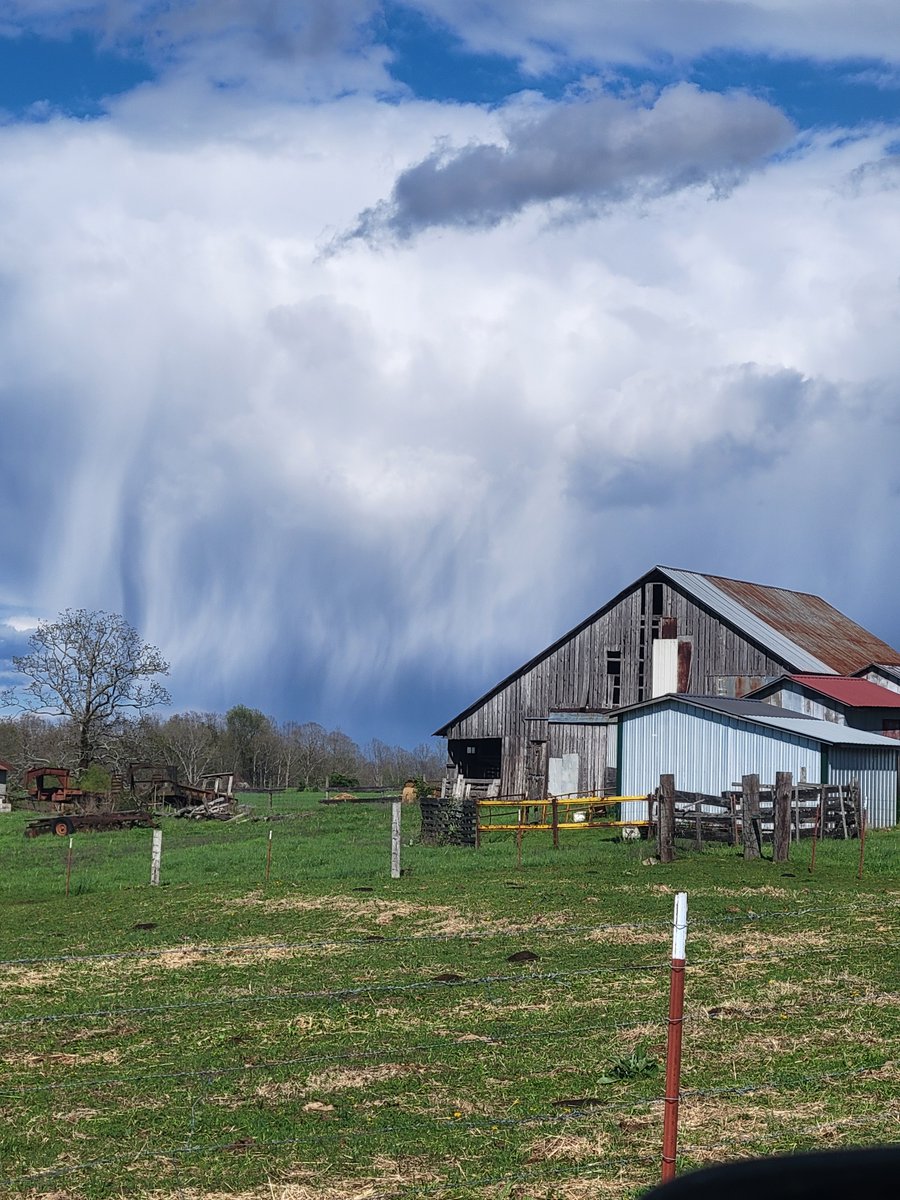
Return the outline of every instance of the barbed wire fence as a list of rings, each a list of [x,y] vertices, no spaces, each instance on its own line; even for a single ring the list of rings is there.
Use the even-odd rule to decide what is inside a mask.
[[[387,1142],[410,1135],[409,1123],[382,1120],[367,1128],[329,1129],[299,1115],[297,1137],[261,1138],[256,1125],[225,1140],[204,1140],[197,1136],[200,1109],[214,1082],[252,1078],[278,1083],[309,1068],[348,1063],[386,1064],[400,1056],[415,1058],[433,1053],[473,1054],[473,1048],[543,1043],[552,1047],[565,1038],[588,1042],[595,1034],[659,1032],[706,1027],[711,1013],[693,1000],[690,980],[748,964],[760,967],[811,956],[838,963],[863,946],[890,954],[900,947],[880,932],[868,942],[859,936],[830,944],[731,956],[687,951],[687,1002],[683,1012],[666,1014],[663,992],[655,997],[653,1012],[641,1011],[634,1020],[606,1023],[598,1030],[568,1022],[482,1034],[473,1044],[470,1031],[441,1022],[440,1036],[415,1039],[381,1037],[378,1046],[248,1061],[246,1052],[238,1064],[166,1071],[112,1072],[81,1077],[13,1083],[0,1077],[0,1105],[63,1093],[76,1106],[120,1085],[186,1088],[187,1132],[182,1144],[153,1143],[37,1169],[0,1167],[0,1188],[6,1194],[39,1191],[104,1169],[129,1176],[138,1166],[156,1161],[170,1164],[183,1190],[182,1169],[190,1160],[234,1154],[259,1155],[317,1146]],[[235,996],[211,995],[184,1001],[44,1011],[0,1017],[0,1036],[91,1021],[137,1022],[152,1031],[164,1030],[170,1017],[221,1011],[237,1017],[251,1006],[255,1015],[304,1004],[341,1006],[352,1000],[375,1007],[383,998],[428,995],[437,1000],[494,988],[553,987],[564,989],[597,977],[665,979],[673,977],[673,961],[660,955],[650,960],[603,963],[566,970],[486,973],[467,978],[434,978],[400,982],[393,978],[374,978],[363,985],[312,989],[283,989]],[[864,1049],[860,1061],[823,1071],[784,1071],[709,1088],[684,1088],[658,1075],[654,1095],[611,1094],[563,1098],[549,1108],[513,1116],[504,1113],[443,1115],[429,1113],[417,1122],[419,1131],[463,1130],[485,1140],[519,1130],[551,1135],[574,1128],[591,1128],[599,1113],[620,1117],[652,1116],[707,1100],[769,1092],[784,1094],[812,1085],[828,1091],[852,1080],[876,1079],[896,1064],[886,1046]],[[0,960],[0,975],[43,966],[60,970],[132,960],[148,962],[189,949],[192,955],[224,963],[273,951],[288,952],[374,946],[371,936],[209,944],[181,944],[132,950]],[[574,923],[534,922],[462,931],[378,936],[376,949],[535,935],[551,938],[659,931],[661,950],[673,922],[663,919],[615,923]],[[388,1185],[384,1195],[439,1194],[462,1190],[548,1186],[569,1179],[600,1180],[611,1164],[600,1156],[577,1162],[544,1163],[539,1170],[476,1174]],[[864,906],[812,907],[691,918],[688,930],[792,926],[821,917],[865,912]],[[662,1148],[662,1122],[658,1122],[660,1149],[615,1160],[638,1171],[648,1187],[657,1180],[664,1158],[677,1159]],[[849,1128],[862,1128],[899,1114],[888,1105],[864,1116],[847,1118]],[[680,1145],[678,1160],[717,1153],[722,1143]],[[845,1007],[871,1005],[873,993],[841,998]],[[810,1005],[797,1011],[823,1017],[828,1007]],[[257,1090],[233,1094],[234,1101],[253,1101]],[[731,1145],[753,1145],[754,1135],[736,1136]],[[741,1013],[741,1021],[766,1021],[765,1015]]]

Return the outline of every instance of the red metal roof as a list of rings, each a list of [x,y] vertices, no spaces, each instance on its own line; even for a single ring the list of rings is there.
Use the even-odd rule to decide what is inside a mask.
[[[10,772],[13,768],[10,764],[0,759],[0,770]]]
[[[721,577],[706,575],[706,579],[773,628],[791,639],[841,675],[848,675],[873,663],[900,665],[900,653],[847,617],[818,596]]]
[[[850,707],[865,708],[891,708],[900,709],[900,694],[867,680],[855,677],[850,677],[794,674],[787,677],[801,685]]]

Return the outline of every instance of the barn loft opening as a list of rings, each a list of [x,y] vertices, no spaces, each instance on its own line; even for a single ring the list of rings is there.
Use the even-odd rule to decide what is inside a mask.
[[[490,738],[448,739],[448,758],[462,775],[468,780],[479,779],[492,780],[501,778],[502,750],[502,738]]]

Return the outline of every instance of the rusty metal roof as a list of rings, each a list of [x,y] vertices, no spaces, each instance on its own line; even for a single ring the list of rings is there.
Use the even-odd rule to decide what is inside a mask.
[[[824,671],[846,676],[872,663],[900,664],[900,653],[817,596],[805,593],[709,575],[695,575],[694,579],[705,581],[743,610],[743,619],[754,627],[761,621],[777,639],[784,639],[800,651],[800,655],[789,653],[775,655],[796,669],[816,672]],[[758,641],[760,636],[749,627],[738,625]],[[737,624],[736,617],[733,609],[726,618]],[[776,646],[771,636],[761,644]],[[682,578],[692,573],[672,572]]]
[[[0,771],[9,771],[13,770],[12,765],[2,760],[0,760]]]
[[[679,589],[761,647],[771,656],[790,668],[812,672],[831,672],[832,668],[791,632],[780,629],[749,608],[740,595],[733,594],[732,590],[719,585],[735,585],[737,581],[661,566],[660,571]]]
[[[870,681],[855,677],[805,675],[795,674],[787,677],[805,687],[850,707],[865,708],[893,708],[900,709],[900,694]]]

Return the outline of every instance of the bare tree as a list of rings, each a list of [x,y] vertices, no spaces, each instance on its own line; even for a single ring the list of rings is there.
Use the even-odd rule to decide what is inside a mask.
[[[327,734],[322,726],[314,722],[308,722],[295,727],[292,736],[296,748],[295,753],[298,775],[302,780],[304,788],[308,790],[314,782],[319,783],[324,775],[327,752]]]
[[[210,774],[220,766],[219,760],[223,729],[222,718],[216,714],[191,711],[177,714],[160,724],[157,735],[165,761],[178,766],[187,783],[193,786],[200,786],[203,777]]]
[[[107,730],[127,711],[138,712],[169,702],[170,697],[154,676],[168,674],[169,667],[158,649],[143,642],[135,629],[120,615],[80,609],[64,611],[54,622],[41,622],[29,640],[29,653],[12,659],[15,666],[29,681],[22,689],[10,688],[3,696],[4,703],[34,714],[68,718],[76,728],[79,768],[88,767]]]

